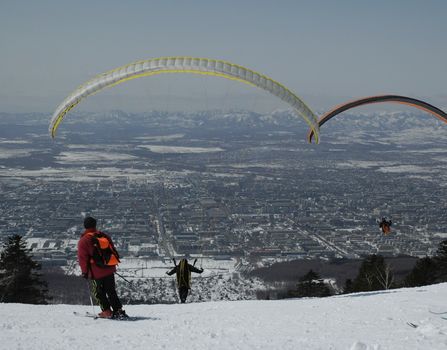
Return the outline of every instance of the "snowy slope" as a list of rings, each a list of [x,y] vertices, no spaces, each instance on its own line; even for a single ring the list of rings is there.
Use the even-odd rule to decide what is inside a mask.
[[[194,303],[182,305],[129,305],[125,308],[130,315],[139,316],[139,320],[131,322],[95,319],[74,316],[73,311],[91,311],[91,307],[85,306],[59,305],[41,306],[18,304],[0,304],[0,349],[59,349],[63,350],[86,349],[278,349],[343,349],[352,350],[447,349],[447,321],[428,310],[447,311],[447,283],[424,287],[345,295],[321,299],[299,299],[276,301],[247,301]],[[407,322],[418,324],[417,328],[410,327]]]

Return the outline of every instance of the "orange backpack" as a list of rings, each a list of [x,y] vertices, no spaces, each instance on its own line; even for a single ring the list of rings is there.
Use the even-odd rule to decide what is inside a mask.
[[[105,235],[101,232],[93,232],[89,234],[91,236],[94,248],[93,257],[92,255],[91,263],[93,263],[99,267],[104,267],[115,266],[120,264],[119,255],[114,246],[111,240]]]

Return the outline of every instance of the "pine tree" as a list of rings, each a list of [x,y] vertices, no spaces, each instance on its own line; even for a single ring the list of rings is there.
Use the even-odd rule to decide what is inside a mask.
[[[344,294],[348,294],[354,292],[353,286],[353,282],[352,279],[346,279],[344,289],[343,287],[343,292]]]
[[[390,265],[385,262],[383,256],[373,254],[364,259],[360,267],[358,276],[353,280],[351,287],[352,292],[381,290],[385,289],[389,289],[392,287],[394,280]]]
[[[429,257],[425,257],[418,260],[415,265],[413,269],[408,276],[407,275],[404,281],[404,285],[407,287],[416,287],[425,285],[429,285],[435,283],[437,278],[438,273],[437,268],[438,270],[438,266],[436,263],[435,259]]]
[[[447,281],[447,240],[443,240],[439,245],[435,259],[437,264],[438,269],[439,279],[441,281]]]
[[[306,274],[299,279],[299,283],[297,285],[297,290],[293,294],[293,296],[300,297],[321,297],[328,296],[331,294],[329,289],[324,282],[320,281],[321,278],[320,275],[312,270],[309,270]]]
[[[47,304],[48,295],[47,283],[41,280],[41,275],[34,270],[38,270],[42,267],[33,260],[29,254],[31,250],[26,248],[25,243],[20,235],[15,235],[7,238],[7,242],[4,243],[2,252],[0,256],[0,302],[38,304]]]

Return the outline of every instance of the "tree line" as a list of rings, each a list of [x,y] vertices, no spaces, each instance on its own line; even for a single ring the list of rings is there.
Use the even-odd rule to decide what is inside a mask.
[[[398,281],[394,278],[392,265],[386,262],[383,256],[374,254],[367,256],[361,263],[357,276],[353,279],[347,279],[343,288],[342,293],[346,294],[358,292],[373,291],[407,287],[416,287],[438,283],[447,281],[447,240],[443,240],[440,244],[434,257],[425,257],[418,259],[415,265],[409,274],[403,280]],[[295,288],[287,292],[286,294],[282,293],[282,297],[319,297],[328,296],[334,294],[329,287],[321,278],[320,275],[312,270],[299,278]]]
[[[73,291],[83,291],[70,296],[73,302],[81,304],[87,298],[88,292],[78,284],[83,283],[77,276],[64,276],[63,286],[58,286],[57,282],[63,275],[54,272],[46,275],[47,281],[40,271],[42,267],[32,259],[31,249],[26,248],[26,244],[20,235],[15,235],[7,238],[0,256],[0,303],[15,302],[37,304],[46,304],[51,301],[69,303],[57,296],[61,293],[54,293],[50,296],[47,280],[51,280],[54,287],[66,290],[68,282],[71,286]],[[410,273],[402,280],[396,280],[393,274],[393,265],[386,262],[383,256],[374,254],[366,257],[361,263],[357,276],[352,279],[347,279],[341,293],[348,293],[383,290],[397,288],[422,286],[447,281],[447,240],[443,240],[440,244],[434,257],[426,257],[418,259]],[[299,277],[295,286],[276,293],[276,298],[305,297],[324,297],[339,293],[325,282],[318,273],[310,269],[307,273]],[[258,294],[258,298],[265,299],[270,297],[269,290]]]

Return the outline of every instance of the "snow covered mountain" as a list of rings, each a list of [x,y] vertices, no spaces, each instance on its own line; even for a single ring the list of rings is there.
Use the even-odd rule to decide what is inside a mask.
[[[234,301],[197,303],[169,305],[126,305],[127,313],[136,317],[134,321],[116,321],[74,316],[73,312],[92,312],[91,306],[56,305],[44,306],[17,304],[0,304],[1,319],[0,324],[1,339],[0,349],[67,350],[84,349],[284,349],[405,350],[441,350],[447,347],[447,318],[447,283],[430,286],[336,296],[326,298],[294,299],[275,301]],[[446,313],[434,315],[433,311]]]
[[[229,132],[240,131],[263,131],[282,130],[306,135],[308,127],[304,120],[291,110],[283,109],[264,114],[243,110],[225,111],[213,110],[198,112],[173,112],[151,111],[143,113],[129,113],[118,110],[103,112],[87,112],[75,111],[64,122],[70,132],[78,131],[105,132],[129,132],[173,129],[205,133],[211,131],[225,131]],[[322,134],[326,136],[355,133],[355,137],[360,133],[382,135],[397,135],[403,132],[407,134],[411,131],[416,134],[421,134],[425,137],[446,137],[447,132],[444,123],[426,113],[415,111],[392,111],[370,112],[348,111],[327,122],[321,129]],[[49,116],[37,113],[27,114],[14,114],[0,113],[0,125],[7,125],[12,124],[29,127],[38,127],[33,132],[46,132]],[[320,117],[323,112],[317,113]]]

